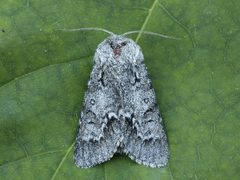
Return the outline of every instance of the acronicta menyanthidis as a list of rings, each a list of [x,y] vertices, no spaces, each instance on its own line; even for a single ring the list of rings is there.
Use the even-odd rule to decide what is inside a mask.
[[[132,33],[145,33],[159,35],[155,33],[139,31],[134,31],[126,33],[122,35],[116,35],[106,30],[98,28],[84,28],[72,30],[62,30],[65,31],[90,30],[101,30],[109,33],[112,35],[98,45],[94,58],[94,62],[85,93],[77,134],[74,153],[74,161],[79,168],[89,168],[108,160],[116,153],[125,153],[133,160],[140,164],[146,165],[150,167],[160,167],[167,164],[169,157],[169,153],[168,144],[154,90],[145,65],[143,55],[140,47],[131,39],[125,37],[124,35]],[[163,37],[172,38],[165,36]]]

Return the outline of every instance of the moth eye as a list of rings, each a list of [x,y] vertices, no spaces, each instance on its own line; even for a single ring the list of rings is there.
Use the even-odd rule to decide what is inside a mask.
[[[112,42],[109,44],[112,49],[114,49],[113,44]]]
[[[144,101],[146,104],[149,102],[149,98],[145,98]]]
[[[122,41],[121,46],[123,46],[127,45],[127,42],[123,42]]]
[[[91,99],[90,102],[93,106],[95,104],[95,100]]]

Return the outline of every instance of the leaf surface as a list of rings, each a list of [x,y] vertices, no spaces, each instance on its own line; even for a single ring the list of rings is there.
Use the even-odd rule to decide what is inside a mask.
[[[0,22],[1,26],[0,39],[1,56],[0,63],[0,179],[139,179],[239,179],[240,173],[240,156],[239,152],[240,136],[240,65],[239,56],[240,38],[239,34],[240,20],[240,4],[236,1],[223,1],[219,0],[207,1],[112,1],[108,0],[100,1],[53,0],[45,1],[14,1],[0,2]],[[167,39],[156,36],[144,34],[132,34],[128,36],[137,42],[142,49],[148,71],[152,80],[162,115],[170,149],[170,161],[164,168],[151,168],[137,164],[124,155],[116,155],[109,161],[89,169],[78,169],[73,161],[73,151],[81,107],[88,79],[93,63],[93,56],[98,44],[110,35],[100,31],[61,32],[55,30],[95,27],[103,28],[118,34],[122,34],[129,31],[138,30],[150,31],[179,38],[182,40]]]

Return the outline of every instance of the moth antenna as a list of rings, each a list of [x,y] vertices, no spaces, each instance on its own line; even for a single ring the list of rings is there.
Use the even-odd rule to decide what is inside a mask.
[[[129,34],[136,33],[142,33],[154,35],[159,36],[166,38],[176,39],[177,40],[181,40],[181,38],[177,38],[169,36],[167,36],[160,34],[152,32],[144,31],[129,31],[131,32],[127,32],[123,34],[124,36]]]
[[[112,35],[113,35],[115,34],[109,31],[101,28],[80,28],[78,29],[71,29],[67,30],[59,29],[55,29],[58,31],[75,31],[88,30],[99,30],[103,31]]]

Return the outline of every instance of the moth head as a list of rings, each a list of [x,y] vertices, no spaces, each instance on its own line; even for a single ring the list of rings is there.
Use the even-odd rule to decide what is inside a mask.
[[[133,40],[122,35],[112,35],[105,40],[101,43],[99,44],[95,54],[95,61],[96,63],[105,64],[103,63],[112,64],[119,64],[129,63],[134,64],[139,63],[144,60],[143,59],[143,55],[141,49]]]
[[[115,41],[110,38],[109,37],[109,42],[108,42],[110,46],[113,50],[114,54],[114,56],[121,56],[122,47],[126,46],[128,43],[126,40],[118,39],[120,40]]]

